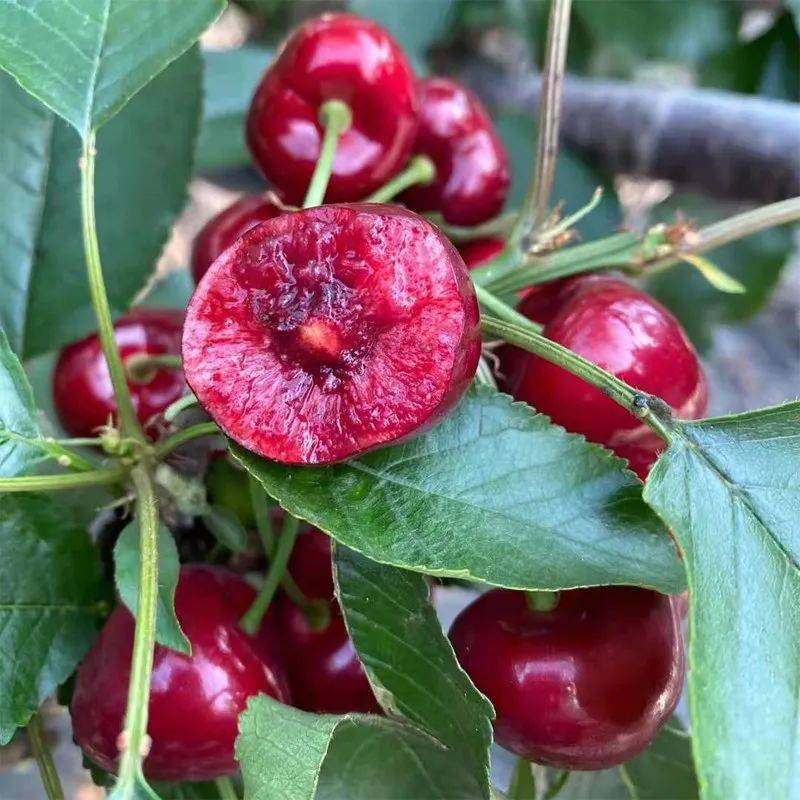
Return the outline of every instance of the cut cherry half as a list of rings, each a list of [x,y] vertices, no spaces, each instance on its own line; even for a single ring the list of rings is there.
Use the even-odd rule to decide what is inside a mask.
[[[399,441],[436,422],[456,405],[476,371],[480,350],[478,305],[462,259],[443,235],[421,217],[395,206],[375,205],[322,206],[277,217],[247,232],[214,263],[196,290],[188,308],[183,341],[184,369],[189,383],[204,408],[233,440],[264,457],[285,463],[322,464],[350,458],[372,448]]]
[[[389,180],[402,166],[410,153],[417,126],[417,93],[415,76],[404,54],[393,39],[375,23],[349,14],[327,14],[304,23],[285,41],[274,63],[267,69],[255,93],[245,128],[252,155],[265,176],[290,203],[301,204],[320,153],[323,134],[318,112],[325,101],[335,99],[346,102],[352,113],[352,123],[338,140],[326,197],[329,202],[360,200]]]

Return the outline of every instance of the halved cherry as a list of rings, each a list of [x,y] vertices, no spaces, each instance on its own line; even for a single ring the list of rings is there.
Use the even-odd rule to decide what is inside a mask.
[[[326,14],[302,24],[284,43],[274,63],[267,69],[255,93],[246,125],[247,138],[253,157],[267,179],[278,188],[289,203],[301,203],[320,153],[323,132],[318,116],[322,103],[333,98],[346,102],[352,113],[352,123],[338,141],[326,198],[330,202],[362,199],[383,184],[399,170],[409,155],[417,126],[417,93],[415,77],[406,58],[394,40],[373,22],[348,14]]]
[[[195,239],[192,253],[191,266],[195,283],[199,282],[214,260],[238,238],[248,230],[258,224],[281,214],[283,210],[273,197],[266,195],[242,197],[206,223]]]
[[[413,187],[402,194],[401,200],[411,208],[420,211],[439,210],[449,223],[474,226],[496,215],[504,204],[510,184],[508,157],[488,114],[476,96],[457,82],[444,78],[428,78],[420,82],[420,125],[412,151],[430,157],[436,168],[436,179],[429,185]]]
[[[436,422],[458,402],[475,372],[480,350],[478,305],[462,259],[444,236],[426,221],[400,207],[377,205],[324,206],[284,215],[248,231],[212,265],[191,300],[184,329],[183,353],[186,378],[205,409],[233,440],[264,457],[286,463],[315,464],[335,462],[405,438]]]

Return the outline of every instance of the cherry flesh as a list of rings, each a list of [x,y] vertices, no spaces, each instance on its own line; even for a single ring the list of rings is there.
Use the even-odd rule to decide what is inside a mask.
[[[640,290],[613,276],[590,276],[572,280],[553,288],[549,297],[530,300],[531,307],[522,306],[522,312],[545,322],[544,335],[574,351],[640,390],[658,396],[671,406],[678,417],[692,420],[703,415],[707,402],[706,380],[697,355],[678,322],[663,306]],[[515,354],[511,361],[504,361],[501,368],[516,399],[525,401],[571,432],[582,434],[591,441],[606,445],[618,455],[628,460],[632,469],[644,480],[664,443],[648,427],[601,392],[570,373],[535,356]],[[535,301],[541,306],[537,312],[532,306]]]
[[[276,641],[260,637],[258,642],[240,629],[237,622],[253,601],[256,592],[245,581],[227,570],[203,565],[182,567],[175,599],[176,615],[192,647],[191,657],[157,645],[154,657],[149,708],[148,732],[153,744],[143,766],[148,779],[169,781],[208,780],[237,771],[234,750],[238,718],[250,696],[263,692],[285,703],[290,700],[282,659]],[[79,669],[71,709],[75,741],[92,761],[108,771],[115,771],[118,757],[118,738],[123,727],[135,623],[129,611],[122,604],[115,609]]]
[[[61,425],[71,435],[77,437],[90,437],[96,435],[98,429],[115,419],[117,409],[112,386],[98,335],[94,334],[62,348],[55,366],[53,377],[53,401]],[[130,312],[114,324],[114,334],[123,362],[131,356],[139,354],[180,354],[183,322],[183,313],[172,309],[139,308]],[[186,384],[181,369],[160,368],[154,371],[153,376],[145,382],[127,381],[137,418],[144,425],[185,393]]]
[[[316,464],[336,462],[405,438],[438,421],[458,402],[475,372],[480,350],[478,305],[462,259],[445,237],[425,220],[397,206],[377,205],[325,206],[282,215],[248,231],[215,262],[197,288],[188,308],[183,341],[183,362],[188,382],[207,412],[233,440],[264,457],[285,463]]]
[[[461,612],[449,633],[459,662],[479,689],[492,701],[496,712],[495,733],[498,743],[527,760],[571,770],[604,769],[627,761],[646,747],[669,717],[680,696],[684,673],[684,651],[677,614],[670,597],[634,587],[602,587],[561,592],[556,607],[548,611],[532,611],[523,592],[490,590]]]
[[[382,185],[400,169],[410,153],[417,125],[417,89],[412,69],[396,42],[375,23],[347,14],[327,14],[304,23],[287,39],[273,64],[268,68],[256,90],[247,119],[246,134],[252,155],[263,173],[289,203],[301,204],[320,153],[323,131],[318,116],[321,105],[332,98],[346,102],[352,113],[352,123],[338,141],[325,200],[329,202],[360,200]]]
[[[270,197],[259,195],[243,197],[207,222],[196,237],[193,248],[191,266],[195,283],[199,282],[202,277],[216,258],[245,232],[260,223],[283,213],[283,209]]]
[[[487,112],[474,94],[456,82],[445,78],[429,78],[419,82],[420,102],[420,123],[413,149],[415,153],[427,155],[436,166],[436,178],[431,184],[412,188],[403,193],[401,200],[411,208],[420,211],[440,211],[447,222],[462,225],[475,225],[495,216],[504,204],[510,184],[508,157]]]

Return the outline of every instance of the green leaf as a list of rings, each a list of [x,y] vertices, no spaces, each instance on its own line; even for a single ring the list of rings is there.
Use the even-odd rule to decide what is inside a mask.
[[[463,769],[472,772],[483,797],[489,798],[489,750],[492,740],[493,706],[478,691],[458,663],[429,600],[429,586],[423,576],[376,563],[344,547],[336,547],[335,571],[337,591],[348,630],[381,706],[393,716],[402,716],[417,725],[463,757]]]
[[[187,50],[224,8],[224,0],[170,0],[169,4],[156,0],[70,0],[69,4],[56,0],[4,0],[0,6],[0,67],[10,72],[28,92],[69,123],[83,136],[103,125],[126,105],[128,101],[168,65]]]
[[[0,127],[0,236],[5,244],[0,249],[0,321],[14,350],[23,358],[50,351],[96,329],[85,274],[79,202],[79,171],[80,141],[74,132],[24,93],[9,76],[0,74],[0,105],[3,109],[3,123]],[[96,201],[101,254],[110,303],[117,312],[126,310],[147,279],[185,199],[202,100],[200,57],[194,48],[153,81],[98,135],[97,150]]]
[[[36,418],[36,409],[32,389],[19,361],[10,348],[4,332],[0,327],[0,477],[12,477],[22,473],[29,466],[39,460],[41,451],[16,438],[6,438],[4,434],[8,432],[27,438],[38,438],[40,434]]]
[[[611,584],[641,585],[667,592],[679,592],[684,585],[683,569],[666,532],[641,499],[641,484],[612,453],[556,426],[524,404],[486,388],[471,388],[455,411],[432,430],[404,444],[378,450],[351,461],[327,467],[291,467],[264,460],[232,443],[231,451],[285,508],[333,535],[338,541],[376,561],[430,574],[475,580],[517,589],[552,589]]]
[[[800,650],[795,642],[800,624],[800,539],[797,521],[800,515],[800,402],[739,415],[671,425],[670,445],[651,471],[643,496],[675,533],[684,555],[690,592],[689,689],[694,751],[704,800],[743,800],[762,796],[766,786],[773,797],[796,797],[800,791],[796,766],[800,755],[797,732],[800,721]]]
[[[242,771],[247,800],[375,800],[408,800],[413,797],[428,800],[473,800],[482,793],[457,756],[417,729],[387,718],[356,714],[340,716],[310,714],[284,705],[264,695],[250,698],[246,711],[240,716],[236,755]]]
[[[180,568],[177,549],[172,535],[162,523],[158,532],[158,599],[156,621],[156,642],[186,655],[191,655],[191,645],[181,629],[174,610],[174,599]],[[135,617],[138,603],[139,581],[139,528],[138,519],[134,519],[125,528],[120,535],[114,548],[115,581],[120,598]]]
[[[266,48],[251,46],[246,46],[234,50],[204,53],[205,73],[205,100],[203,120],[197,147],[196,165],[199,170],[210,170],[249,165],[251,159],[244,137],[244,121],[257,83],[274,56],[274,52]]]
[[[33,494],[15,495],[0,496],[0,744],[7,743],[17,727],[25,725],[39,706],[73,671],[95,638],[101,595],[100,563],[96,551],[84,529],[73,522],[60,503],[45,496]]]
[[[211,506],[208,514],[203,517],[204,523],[219,542],[233,552],[239,552],[245,549],[247,545],[247,533],[235,513],[230,509],[219,506]]]

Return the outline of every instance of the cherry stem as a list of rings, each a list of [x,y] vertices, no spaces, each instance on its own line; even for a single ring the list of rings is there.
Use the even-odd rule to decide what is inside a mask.
[[[206,436],[219,435],[222,433],[218,426],[212,422],[204,422],[186,428],[170,436],[154,448],[154,455],[157,460],[162,460],[173,451],[182,445],[194,439]]]
[[[128,379],[136,383],[148,383],[153,379],[158,369],[182,369],[182,358],[178,355],[165,353],[161,354],[137,353],[128,357],[124,363],[125,368]]]
[[[28,492],[55,491],[93,486],[111,485],[123,481],[127,471],[124,466],[110,468],[96,469],[66,474],[24,476],[9,478],[0,478],[0,492]]]
[[[529,609],[534,612],[548,612],[554,609],[558,604],[560,595],[559,591],[535,590],[529,590],[525,592],[526,598],[526,604]]]
[[[482,238],[506,237],[509,233],[519,216],[518,212],[508,212],[475,226],[460,226],[447,223],[440,212],[426,212],[422,215],[438,227],[453,243],[460,243],[472,241]]]
[[[220,796],[220,800],[239,800],[239,796],[237,792],[234,784],[231,778],[226,776],[215,779],[215,784]]]
[[[256,598],[251,606],[241,619],[241,626],[247,633],[254,635],[258,629],[262,619],[268,608],[284,576],[289,559],[296,539],[299,527],[299,519],[287,513],[284,520],[280,537],[278,541],[274,556],[263,584]]]
[[[563,770],[557,777],[551,786],[547,790],[544,795],[543,800],[552,800],[559,794],[566,784],[571,774],[569,770]]]
[[[41,720],[40,712],[36,712],[31,718],[27,726],[28,736],[48,800],[64,800],[64,793],[60,780],[45,734]]]
[[[381,203],[389,201],[408,188],[415,185],[421,185],[425,186],[430,184],[436,179],[436,169],[432,160],[427,156],[419,154],[411,158],[406,168],[383,186],[367,197],[363,202],[376,203]]]
[[[65,445],[100,445],[100,439],[77,439],[57,440],[53,438],[30,437],[24,436],[8,429],[0,428],[0,442],[7,441],[15,441],[40,450],[49,458],[55,460],[60,466],[80,471],[90,471],[96,467],[92,462],[80,455],[68,449]]]
[[[143,775],[142,762],[149,747],[147,728],[150,683],[155,642],[155,629],[158,588],[158,563],[157,552],[158,512],[153,481],[145,466],[141,464],[132,469],[132,477],[136,491],[140,532],[139,589],[135,614],[136,619],[124,729],[121,735],[121,750],[117,786],[124,788],[120,795],[125,797],[124,789],[128,788],[131,795],[137,782],[147,785]]]
[[[95,136],[92,132],[84,139],[80,163],[82,228],[87,275],[91,298],[97,322],[101,347],[106,360],[115,398],[120,428],[125,434],[144,442],[144,435],[133,407],[119,350],[115,339],[112,319],[103,276],[96,227],[94,186],[95,180]]]
[[[307,208],[322,205],[332,170],[335,153],[339,138],[350,126],[352,122],[352,114],[348,105],[339,99],[332,99],[324,102],[319,108],[319,119],[324,129],[324,134],[317,163],[314,170],[303,204],[303,208]]]
[[[536,164],[520,215],[508,241],[510,245],[519,246],[529,230],[538,231],[545,222],[554,179],[558,148],[558,139],[562,99],[562,94],[569,29],[571,0],[553,0],[549,17],[545,61],[542,73],[542,85],[539,115]]]
[[[185,410],[200,403],[192,392],[189,393],[175,401],[166,408],[164,412],[164,419],[168,422],[172,422]]]
[[[536,790],[535,781],[530,762],[518,756],[516,760],[507,794],[509,800],[531,800],[536,797]]]

